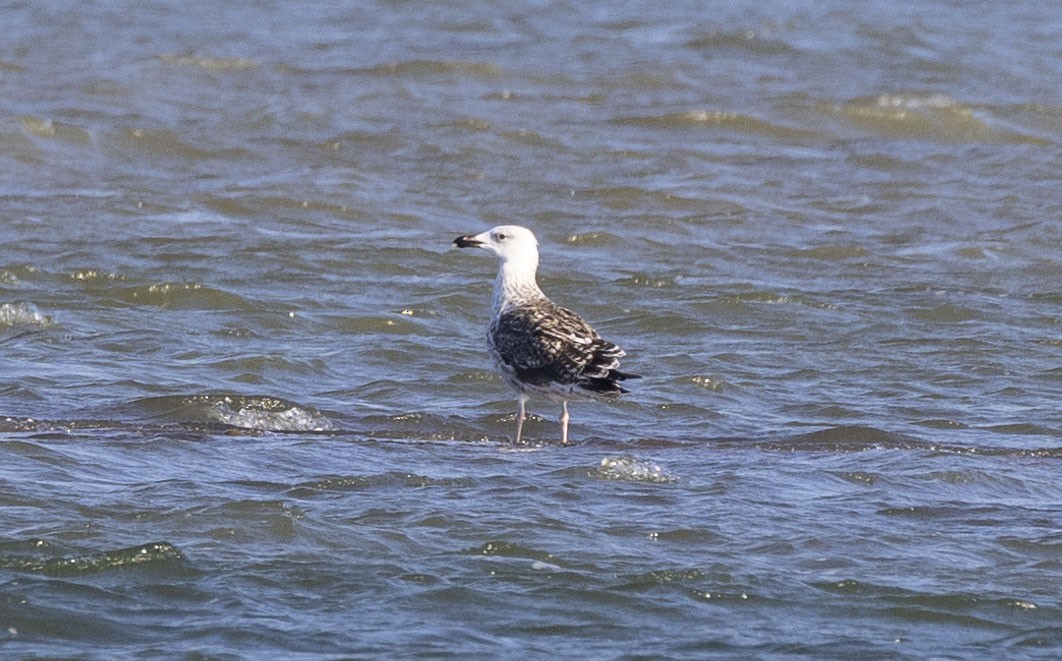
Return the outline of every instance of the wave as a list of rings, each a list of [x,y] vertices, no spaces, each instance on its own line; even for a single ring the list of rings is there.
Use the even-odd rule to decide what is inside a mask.
[[[715,56],[721,51],[731,51],[750,56],[795,56],[797,51],[792,45],[773,37],[768,37],[763,30],[746,29],[717,29],[705,32],[686,41],[685,45],[689,48],[702,51],[708,51],[708,56]]]
[[[58,140],[81,145],[88,145],[92,143],[92,138],[88,131],[76,125],[36,116],[25,115],[20,117],[19,121],[21,129],[33,137]]]
[[[845,579],[834,582],[810,582],[810,586],[821,591],[838,595],[853,596],[878,603],[895,617],[912,621],[938,620],[955,622],[965,627],[979,627],[994,628],[1000,626],[1014,614],[1038,609],[1039,605],[1022,596],[993,596],[978,592],[953,592],[935,593],[853,579]]]
[[[359,73],[388,76],[392,75],[401,76],[421,77],[456,74],[477,77],[498,77],[502,72],[500,67],[491,63],[457,60],[450,61],[444,60],[415,59],[411,60],[382,64],[358,69]]]
[[[762,450],[797,452],[811,451],[816,452],[859,452],[871,450],[902,450],[985,456],[1001,456],[1055,458],[1062,458],[1062,447],[1018,447],[967,445],[952,443],[942,443],[866,426],[852,425],[842,425],[822,429],[777,440],[757,440],[750,444]],[[721,446],[739,445],[748,446],[750,441],[730,440],[721,442]]]
[[[114,298],[125,303],[171,309],[194,310],[251,310],[255,307],[238,295],[194,282],[166,282],[121,289],[114,289],[111,293]]]
[[[135,566],[149,566],[170,565],[184,561],[184,555],[173,545],[167,542],[154,542],[113,550],[107,550],[82,555],[62,556],[49,556],[40,552],[52,546],[45,540],[29,540],[24,542],[6,542],[0,548],[0,569],[67,577],[86,575],[108,570],[124,569]],[[25,546],[29,552],[18,552]]]
[[[1032,136],[999,129],[992,125],[975,106],[963,103],[945,94],[927,92],[923,93],[888,93],[858,98],[835,104],[822,104],[821,109],[859,127],[890,137],[939,140],[950,142],[1009,142],[1046,145],[1050,142]]]
[[[719,128],[780,139],[806,137],[814,134],[810,131],[786,126],[736,112],[715,110],[693,110],[682,112],[656,115],[620,117],[610,120],[611,124],[649,128],[667,129],[712,128]]]
[[[278,397],[231,394],[197,394],[147,398],[135,401],[133,405],[153,418],[177,423],[198,422],[217,423],[234,427],[262,431],[314,432],[334,430],[334,424],[331,419],[312,407],[303,406]]]
[[[434,478],[414,473],[393,471],[381,474],[324,477],[292,485],[284,490],[287,495],[300,499],[308,499],[325,494],[331,494],[380,488],[407,487],[417,489],[432,487],[452,488],[457,487],[471,487],[475,482],[470,478],[457,477],[449,478]]]
[[[106,417],[54,420],[0,415],[0,433],[99,437],[104,435],[178,439],[230,435],[244,429],[249,433],[274,432],[305,434],[363,442],[426,443],[475,443],[510,449],[530,450],[555,445],[547,440],[514,447],[504,434],[496,438],[456,417],[410,412],[399,414],[371,413],[355,417],[343,417],[341,423],[316,409],[276,397],[220,393],[151,397],[103,411]],[[1062,459],[1062,445],[995,445],[942,442],[867,426],[839,425],[799,434],[773,437],[708,437],[679,434],[669,437],[647,437],[622,440],[590,436],[574,447],[615,451],[618,442],[629,454],[605,456],[597,466],[576,469],[578,473],[594,479],[668,484],[679,480],[675,473],[656,462],[636,456],[634,452],[707,446],[720,451],[753,449],[766,452],[853,453],[886,450],[974,456]],[[1036,425],[1023,425],[1016,431],[1031,436],[1057,437],[1057,431]],[[1004,428],[978,427],[972,431],[1016,433],[1010,426]],[[365,486],[363,477],[354,478],[355,486]],[[508,425],[511,415],[501,416]],[[704,410],[696,409],[695,414],[704,415]]]
[[[232,72],[252,70],[259,67],[259,63],[253,59],[238,57],[217,57],[186,54],[163,54],[158,56],[158,60],[169,65],[202,69],[214,72]]]
[[[250,155],[245,148],[205,147],[190,143],[180,134],[168,129],[154,129],[138,127],[125,127],[108,135],[106,139],[118,147],[136,150],[154,159],[167,158],[197,161],[215,159],[227,161],[244,159]]]

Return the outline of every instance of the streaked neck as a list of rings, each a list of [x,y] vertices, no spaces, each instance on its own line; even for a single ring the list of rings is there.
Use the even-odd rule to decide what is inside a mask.
[[[545,297],[536,282],[537,259],[505,260],[500,263],[498,272],[494,285],[492,307],[495,312],[502,311],[540,299]]]

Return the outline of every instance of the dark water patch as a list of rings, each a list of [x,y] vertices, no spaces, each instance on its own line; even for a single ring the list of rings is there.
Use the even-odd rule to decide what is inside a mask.
[[[916,425],[934,429],[965,429],[969,427],[969,425],[958,421],[947,419],[928,419],[915,422]]]
[[[155,542],[131,547],[74,556],[53,557],[29,556],[9,552],[10,542],[0,546],[0,569],[66,577],[87,575],[105,571],[138,567],[173,567],[184,561],[184,556],[176,547],[167,542]],[[42,540],[35,540],[29,543],[35,551],[45,550],[51,546]]]
[[[111,594],[89,595],[73,590],[56,597],[54,593],[45,597],[39,594],[41,588],[53,588],[58,579],[51,579],[52,585],[39,586],[28,584],[25,588],[38,588],[31,593],[22,590],[0,593],[0,620],[6,626],[0,637],[0,644],[9,649],[13,645],[23,645],[24,654],[19,658],[90,658],[88,649],[97,644],[127,644],[134,641],[142,642],[148,639],[119,614],[120,607]],[[78,607],[87,602],[92,604],[91,608]],[[79,651],[79,656],[72,656],[72,648]],[[71,600],[77,605],[68,605]]]
[[[1043,570],[1062,568],[1062,532],[1051,532],[1046,534],[1024,537],[1016,537],[1008,536],[1000,538],[998,542],[1006,548],[1014,551],[1027,560],[1031,558],[1044,565]]]
[[[910,313],[914,318],[924,321],[936,323],[958,323],[967,322],[979,318],[982,314],[980,310],[952,304],[944,303],[930,307],[915,309]]]
[[[414,411],[392,413],[369,413],[359,416],[356,420],[357,427],[373,438],[400,441],[456,441],[481,442],[489,440],[488,430],[484,427],[452,416]],[[401,399],[406,389],[396,387],[389,392],[389,396]],[[374,387],[380,387],[385,384],[375,383]]]
[[[75,433],[81,431],[90,432],[100,430],[120,429],[129,425],[118,421],[110,420],[82,419],[78,420],[39,420],[32,418],[10,417],[0,418],[0,432],[15,433],[33,432],[40,433],[56,432],[67,433]]]
[[[333,220],[340,218],[354,219],[360,217],[356,209],[351,209],[348,205],[325,202],[308,197],[296,198],[277,195],[240,195],[230,194],[225,197],[212,197],[204,199],[203,203],[211,209],[226,216],[257,218],[264,215],[291,214],[296,213],[305,219],[320,216]]]
[[[636,273],[625,278],[617,280],[615,283],[629,287],[658,289],[672,287],[677,284],[674,277],[658,277],[651,274],[643,273]]]
[[[942,505],[938,506],[920,505],[891,507],[881,509],[877,513],[884,516],[910,518],[920,520],[960,520],[965,524],[993,528],[997,527],[1004,523],[1005,512],[997,507],[972,507],[968,505]]]
[[[770,305],[798,305],[820,310],[837,310],[838,306],[834,303],[816,301],[804,295],[771,291],[747,291],[729,295],[724,300],[740,304],[755,303]]]
[[[205,528],[204,533],[214,540],[222,542],[255,543],[294,543],[302,533],[301,520],[306,515],[301,507],[281,500],[244,498],[228,500],[217,504],[210,503],[190,508],[186,513],[189,520],[197,522]]]
[[[253,152],[242,148],[207,147],[191,143],[190,137],[169,129],[157,129],[126,127],[109,136],[105,143],[124,151],[132,152],[135,157],[147,157],[154,161],[201,162],[213,160],[228,163],[249,158]]]
[[[412,473],[390,472],[385,474],[323,477],[291,486],[286,492],[291,497],[305,499],[382,488],[420,489],[437,487],[450,488],[466,488],[474,485],[474,480],[467,478],[434,478]]]
[[[879,449],[908,449],[915,448],[924,449],[932,446],[924,442],[907,436],[870,427],[856,426],[839,426],[806,433],[779,442],[758,442],[757,447],[764,449],[798,451],[852,452]]]
[[[501,68],[494,64],[482,62],[452,60],[435,60],[417,59],[383,64],[355,70],[358,73],[380,76],[391,76],[417,78],[444,76],[458,76],[476,78],[493,78],[499,76],[502,72]]]
[[[945,592],[935,593],[850,579],[832,583],[816,583],[810,584],[817,589],[847,597],[855,597],[872,604],[886,616],[922,624],[950,624],[977,629],[1007,629],[1017,623],[1024,624],[1026,618],[1033,617],[1040,619],[1036,614],[1040,607],[1036,602],[1024,596],[1001,596],[997,594],[978,592]]]
[[[858,245],[830,244],[825,244],[813,247],[796,249],[792,251],[792,256],[824,261],[829,262],[846,262],[854,260],[862,262],[874,255],[866,247]]]
[[[180,54],[164,54],[158,56],[158,60],[169,65],[184,67],[197,68],[212,72],[241,72],[258,68],[259,63],[252,59],[239,57],[222,57],[197,55],[188,53]]]
[[[713,439],[709,442],[714,446],[725,448],[754,447],[761,450],[799,452],[835,452],[839,453],[873,451],[914,451],[931,453],[994,457],[1062,458],[1062,447],[1015,447],[1007,446],[943,443],[922,439],[906,434],[882,430],[871,427],[842,425],[823,429],[778,440],[766,440],[754,438],[740,439]],[[690,439],[689,443],[703,443],[706,441]]]
[[[256,307],[236,294],[195,282],[164,282],[122,289],[107,289],[107,294],[115,300],[132,305],[151,306],[165,309],[182,310],[231,310],[250,311]]]
[[[883,478],[882,474],[873,472],[863,471],[832,471],[831,474],[840,479],[850,483],[868,486],[873,485]]]
[[[984,430],[1002,434],[1028,435],[1039,436],[1058,437],[1062,434],[1062,430],[1056,429],[1033,423],[1013,423],[985,426]]]
[[[752,586],[741,585],[729,572],[716,568],[681,568],[677,569],[658,569],[643,573],[620,575],[616,583],[608,587],[607,593],[627,595],[636,598],[638,607],[648,607],[660,614],[666,615],[671,609],[687,609],[690,603],[701,605],[711,605],[722,608],[757,608],[773,601],[773,597],[757,595]]]
[[[602,231],[592,231],[594,232],[577,233],[569,235],[565,240],[570,244],[585,246],[603,247],[620,245],[624,242],[620,237],[613,233]]]
[[[767,36],[776,30],[759,30],[751,28],[737,29],[725,29],[715,28],[684,41],[685,47],[699,51],[706,51],[705,55],[709,57],[717,57],[722,53],[732,53],[740,56],[751,57],[764,55],[777,56],[781,55],[794,56],[798,54],[794,47],[775,36]]]
[[[982,109],[959,101],[944,94],[929,93],[895,93],[859,98],[839,104],[823,104],[819,109],[834,114],[855,125],[888,137],[929,139],[950,142],[996,142],[1047,146],[1052,142],[1036,136],[997,127]]]
[[[673,569],[671,570],[656,570],[645,573],[621,577],[617,589],[637,591],[655,587],[661,585],[677,583],[687,584],[705,580],[708,574],[699,569]]]
[[[30,116],[22,116],[19,121],[22,129],[28,134],[36,138],[59,141],[81,146],[89,146],[92,142],[92,138],[88,131],[81,127],[68,123],[40,117]]]
[[[643,128],[679,130],[702,129],[719,129],[779,139],[789,139],[806,138],[814,135],[808,130],[798,129],[731,111],[714,111],[698,110],[676,113],[667,113],[659,115],[631,116],[615,118],[609,121],[616,125]]]
[[[421,321],[413,319],[413,315],[405,315],[400,312],[387,315],[373,316],[339,316],[331,315],[323,317],[322,321],[327,327],[344,334],[355,335],[361,335],[366,333],[392,335],[402,335],[423,334],[429,330],[423,326]]]
[[[189,441],[196,442],[208,440],[212,438],[257,435],[263,435],[264,431],[214,422],[197,421],[149,424],[113,419],[45,420],[8,417],[0,419],[0,432],[17,435],[3,442],[18,444],[17,438],[20,434],[33,441],[94,442],[105,441],[150,443],[154,442],[173,443]]]
[[[610,209],[621,210],[649,205],[658,207],[685,210],[701,209],[707,205],[711,205],[713,201],[680,195],[674,192],[643,189],[634,187],[614,187],[608,187],[574,191],[576,195],[588,197],[599,200]]]
[[[463,553],[467,555],[473,555],[491,557],[525,559],[541,563],[546,563],[550,565],[556,565],[560,560],[550,552],[525,546],[517,543],[500,540],[494,540],[477,547],[466,549]]]

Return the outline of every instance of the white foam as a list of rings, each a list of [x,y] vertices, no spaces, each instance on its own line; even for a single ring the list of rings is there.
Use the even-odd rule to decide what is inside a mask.
[[[43,328],[54,324],[54,319],[49,315],[44,314],[33,303],[25,302],[7,303],[0,305],[0,327],[31,326]]]
[[[280,400],[269,398],[234,398],[226,397],[211,403],[207,409],[207,414],[216,421],[225,424],[251,429],[275,431],[326,431],[334,429],[334,425],[330,419],[315,410],[294,405],[282,406]]]
[[[627,455],[615,457],[606,457],[602,459],[599,467],[591,472],[591,476],[599,479],[659,483],[670,483],[675,482],[679,479],[665,468],[651,461]]]

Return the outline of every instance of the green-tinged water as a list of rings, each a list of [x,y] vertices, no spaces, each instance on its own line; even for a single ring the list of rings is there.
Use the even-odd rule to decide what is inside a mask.
[[[1062,646],[1062,218],[1062,63],[1058,49],[1062,11],[1046,3],[785,3],[638,8],[551,3],[212,5],[54,2],[6,6],[0,62],[0,656],[15,658],[1058,658]],[[643,376],[620,403],[573,403],[570,447],[559,447],[558,406],[532,399],[525,446],[513,447],[515,398],[489,366],[484,339],[494,260],[449,248],[453,237],[512,222],[533,228],[541,242],[541,287],[629,352],[622,366]]]

